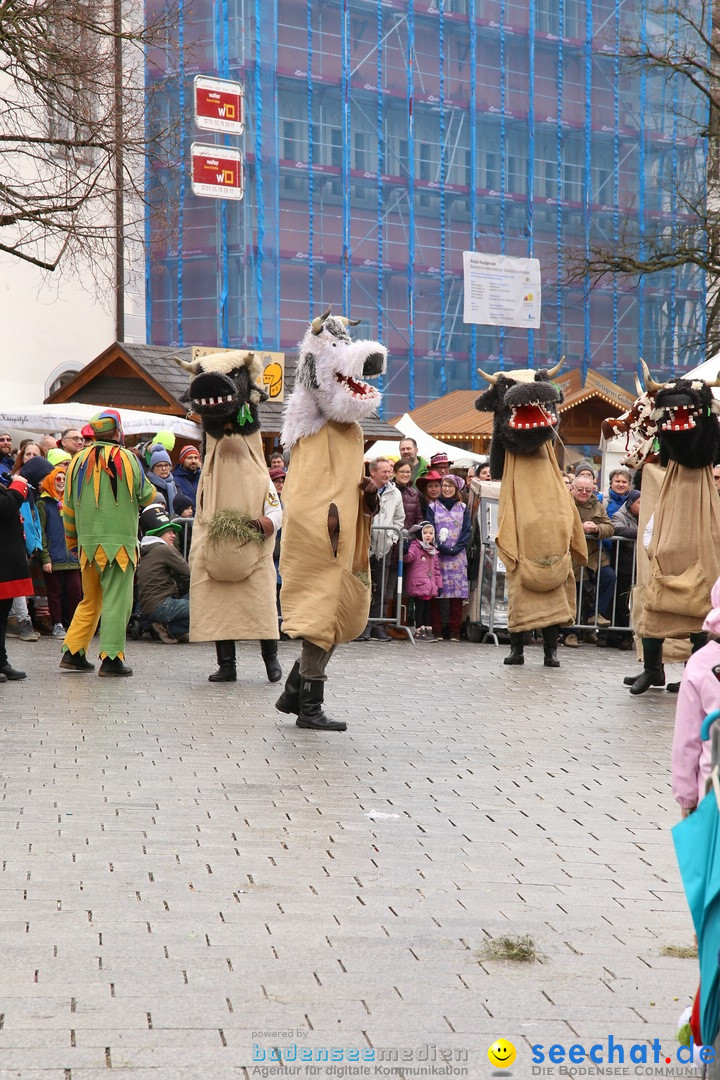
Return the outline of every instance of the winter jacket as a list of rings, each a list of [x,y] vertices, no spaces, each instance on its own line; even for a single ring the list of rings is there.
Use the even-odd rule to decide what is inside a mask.
[[[596,495],[592,495],[586,504],[582,505],[574,501],[581,521],[583,525],[590,520],[598,526],[598,532],[593,534],[585,534],[588,554],[587,569],[597,570],[599,565],[609,565],[609,559],[607,553],[600,551],[600,542],[614,534],[614,527],[604,507],[599,501]],[[576,579],[579,577],[579,566],[575,563],[574,567]]]
[[[167,478],[162,478],[153,472],[148,472],[147,476],[149,480],[161,494],[165,500],[168,513],[172,518],[173,515],[173,500],[178,491],[172,472]]]
[[[399,532],[404,526],[405,514],[403,501],[399,490],[392,483],[388,483],[378,492],[379,500],[379,510],[372,522],[372,529],[370,543],[370,555],[379,559],[388,554],[394,544],[398,542]],[[394,533],[389,531],[376,531],[376,526],[393,526],[399,531]]]
[[[147,536],[142,541],[140,547],[141,556],[137,570],[137,584],[138,600],[142,614],[150,616],[162,602],[170,597],[176,598],[184,595],[188,592],[190,583],[190,569],[188,564],[176,549],[157,536]]]
[[[194,472],[179,465],[174,469],[172,474],[178,493],[181,493],[191,500],[194,514],[196,506],[197,491],[201,474],[201,469]],[[172,517],[173,510],[172,502],[168,507],[168,511]]]
[[[21,495],[15,491],[11,491],[0,485],[0,550],[2,554],[0,561],[0,599],[7,599],[19,596],[32,596],[34,592],[29,570],[20,512],[23,501]]]
[[[627,542],[622,542],[614,544],[611,556],[613,568],[617,564],[617,576],[623,580],[631,578],[635,555],[635,545]],[[623,537],[626,541],[637,540],[638,526],[638,517],[631,513],[626,504],[612,516],[612,522],[616,536]]]
[[[54,571],[80,568],[77,555],[71,555],[68,550],[65,537],[64,525],[58,501],[48,494],[42,494],[37,503],[37,508],[41,530],[41,547],[40,560],[42,564],[51,563]]]
[[[411,483],[401,488],[396,484],[397,489],[400,493],[402,498],[405,516],[404,527],[407,531],[424,520],[422,512],[420,494],[418,490]]]
[[[407,568],[405,580],[405,587],[407,595],[426,600],[436,597],[442,586],[442,573],[440,567],[439,553],[432,554],[426,551],[418,540],[412,540],[404,560]]]
[[[682,808],[694,807],[705,795],[705,783],[710,773],[711,764],[710,741],[701,742],[700,733],[702,722],[707,713],[720,707],[720,683],[711,670],[720,663],[720,642],[711,640],[689,658],[684,671],[677,700],[674,736],[672,751],[672,791],[675,799]]]
[[[14,458],[10,455],[3,455],[0,459],[0,484],[7,487],[11,481],[12,475],[12,471],[14,464]]]

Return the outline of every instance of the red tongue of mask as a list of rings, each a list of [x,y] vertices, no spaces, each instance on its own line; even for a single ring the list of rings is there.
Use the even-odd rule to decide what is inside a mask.
[[[680,406],[676,409],[670,420],[670,430],[676,431],[679,430],[686,430],[690,427],[694,427],[695,423],[691,407]]]

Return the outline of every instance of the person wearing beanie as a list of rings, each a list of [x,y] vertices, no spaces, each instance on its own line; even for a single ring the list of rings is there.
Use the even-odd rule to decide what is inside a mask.
[[[42,545],[41,525],[38,508],[42,480],[52,472],[53,466],[42,456],[36,455],[28,458],[18,471],[29,483],[28,496],[21,509],[21,516],[23,521],[29,564],[34,587],[32,603],[34,627],[26,599],[19,596],[14,602],[8,628],[8,636],[18,636],[21,640],[36,641],[40,637],[39,630],[50,635],[52,629],[46,587],[40,556]]]
[[[139,509],[149,504],[156,494],[155,488],[144,476],[137,458],[123,447],[122,422],[118,411],[107,409],[90,419],[96,442],[75,455],[68,467],[63,506],[63,519],[68,551],[77,553],[82,577],[83,599],[77,608],[64,641],[61,668],[74,671],[92,671],[95,667],[87,659],[86,653],[101,616],[100,635],[100,677],[132,675],[132,670],[124,664],[127,625],[132,611],[134,571],[137,560],[137,530]]]
[[[150,459],[148,475],[150,480],[165,499],[168,512],[172,512],[173,500],[178,491],[172,472],[172,462],[168,452],[161,444],[155,444],[150,449]]]
[[[46,457],[47,461],[54,467],[60,465],[67,466],[67,463],[71,460],[72,456],[71,454],[64,450],[56,447],[56,448],[48,450]]]
[[[66,632],[64,623],[69,626],[82,597],[82,583],[77,554],[71,555],[67,548],[62,517],[62,506],[66,477],[66,461],[54,467],[40,482],[40,496],[36,503],[41,528],[42,546],[39,558],[41,563],[45,581],[53,637],[64,639]]]
[[[196,505],[197,491],[200,479],[202,466],[200,455],[196,447],[191,444],[183,447],[180,453],[178,466],[172,471],[177,491],[190,499],[194,515]]]
[[[26,480],[19,475],[11,478],[7,487],[0,485],[0,548],[2,555],[0,562],[0,682],[24,679],[27,674],[12,667],[9,662],[6,649],[6,629],[13,598],[30,596],[33,592],[33,584],[30,577],[20,513],[21,506],[27,497],[28,485]]]
[[[175,546],[175,540],[181,526],[170,519],[167,513],[154,506],[148,506],[140,516],[140,528],[143,535],[140,545],[140,560],[137,571],[137,584],[138,600],[141,612],[151,623],[153,629],[163,643],[169,644],[188,640],[190,620],[189,596],[190,568]]]

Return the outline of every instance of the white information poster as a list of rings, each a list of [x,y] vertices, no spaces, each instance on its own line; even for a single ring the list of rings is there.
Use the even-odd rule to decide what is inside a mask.
[[[539,260],[530,258],[518,258],[465,251],[463,255],[464,281],[464,302],[463,319],[465,323],[533,328],[539,328],[541,307],[541,277]]]

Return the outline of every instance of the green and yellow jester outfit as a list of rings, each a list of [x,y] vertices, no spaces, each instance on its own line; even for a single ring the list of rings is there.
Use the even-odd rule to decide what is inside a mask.
[[[77,608],[63,644],[63,652],[86,654],[101,615],[100,658],[124,658],[127,625],[132,611],[134,570],[137,562],[137,535],[139,510],[153,500],[157,491],[145,477],[135,456],[115,442],[98,441],[74,456],[68,468],[63,505],[63,519],[68,549],[77,550],[82,575],[83,599]],[[100,435],[108,431],[90,421]]]

